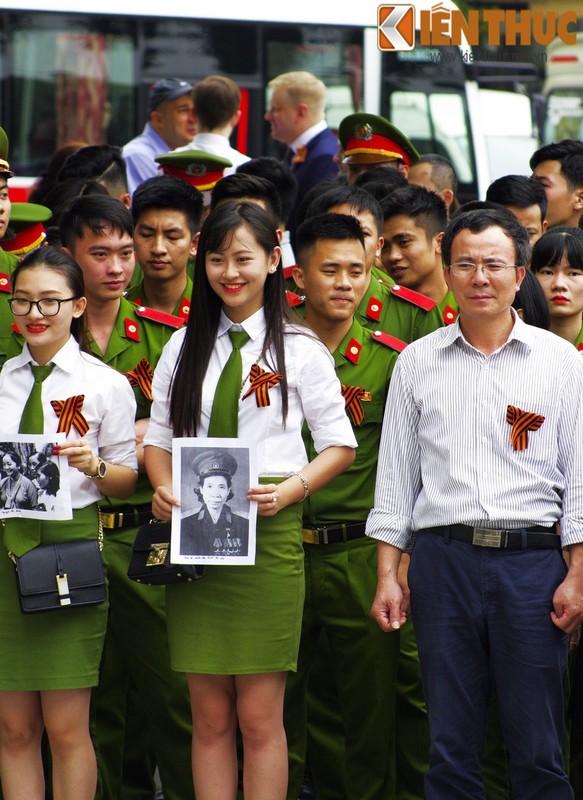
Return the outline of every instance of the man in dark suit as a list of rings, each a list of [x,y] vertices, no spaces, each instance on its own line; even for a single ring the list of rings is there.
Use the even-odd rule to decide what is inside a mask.
[[[285,160],[290,166],[298,182],[298,196],[287,227],[293,232],[295,228],[296,211],[306,193],[314,186],[324,180],[335,178],[338,172],[338,165],[335,159],[338,149],[337,137],[328,127],[324,117],[326,88],[323,82],[309,72],[289,72],[280,75],[271,81],[269,85],[272,91],[270,105],[264,117],[271,124],[271,134],[274,139],[288,145]]]

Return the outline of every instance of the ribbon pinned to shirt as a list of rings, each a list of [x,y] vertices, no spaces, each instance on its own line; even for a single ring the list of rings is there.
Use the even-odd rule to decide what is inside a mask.
[[[283,376],[279,374],[267,372],[256,364],[253,364],[250,371],[250,386],[248,390],[242,398],[243,401],[255,391],[257,407],[265,407],[270,405],[269,390],[283,380]]]
[[[364,412],[361,400],[365,399],[366,393],[365,389],[355,386],[351,386],[342,384],[341,391],[345,401],[345,409],[349,416],[354,426],[359,426],[362,422],[364,418]]]
[[[124,374],[132,387],[138,386],[147,400],[152,401],[152,388],[153,374],[152,369],[148,361],[144,358],[138,363],[134,369]]]
[[[82,409],[85,395],[79,395],[70,397],[64,400],[51,400],[51,404],[59,420],[57,432],[63,432],[68,435],[73,425],[82,438],[89,431],[89,425],[82,413]]]
[[[512,427],[510,437],[511,446],[516,450],[525,450],[528,446],[528,431],[538,431],[546,417],[534,413],[525,411],[512,405],[508,405],[506,415],[506,420]]]

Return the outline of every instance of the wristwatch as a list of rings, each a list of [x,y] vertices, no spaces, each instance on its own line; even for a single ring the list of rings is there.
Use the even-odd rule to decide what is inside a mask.
[[[99,456],[97,456],[97,466],[95,474],[84,473],[84,476],[88,478],[88,479],[99,480],[103,479],[105,477],[107,469],[107,465],[105,461]]]

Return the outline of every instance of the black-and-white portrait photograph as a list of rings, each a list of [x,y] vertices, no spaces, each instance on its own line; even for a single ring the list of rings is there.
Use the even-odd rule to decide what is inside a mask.
[[[172,522],[171,559],[172,563],[201,563],[218,562],[226,564],[254,564],[255,558],[256,505],[247,499],[247,488],[258,483],[253,448],[239,439],[211,439],[183,438],[173,440],[173,472],[174,492],[180,499],[182,507],[174,509]]]
[[[18,516],[30,518],[51,519],[72,519],[72,506],[66,457],[52,454],[56,444],[65,440],[65,434],[54,434],[49,437],[40,435],[22,434],[11,434],[4,437],[0,434],[0,517]]]

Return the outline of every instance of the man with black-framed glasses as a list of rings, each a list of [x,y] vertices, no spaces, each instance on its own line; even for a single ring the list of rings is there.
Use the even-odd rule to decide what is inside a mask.
[[[398,630],[408,614],[409,592],[396,580],[401,551],[413,544],[409,574],[412,616],[417,637],[431,731],[430,767],[425,782],[425,800],[485,797],[480,768],[484,748],[488,704],[492,691],[498,696],[501,728],[509,755],[512,796],[518,800],[572,800],[573,794],[562,762],[563,686],[567,661],[567,637],[583,620],[583,364],[575,349],[547,331],[525,325],[510,306],[524,277],[529,245],[527,230],[507,211],[482,209],[459,214],[449,225],[441,242],[446,281],[459,306],[457,322],[409,345],[397,362],[387,399],[374,506],[367,523],[367,534],[379,541],[378,588],[372,611],[384,631]],[[562,547],[570,551],[568,571],[562,556]]]

